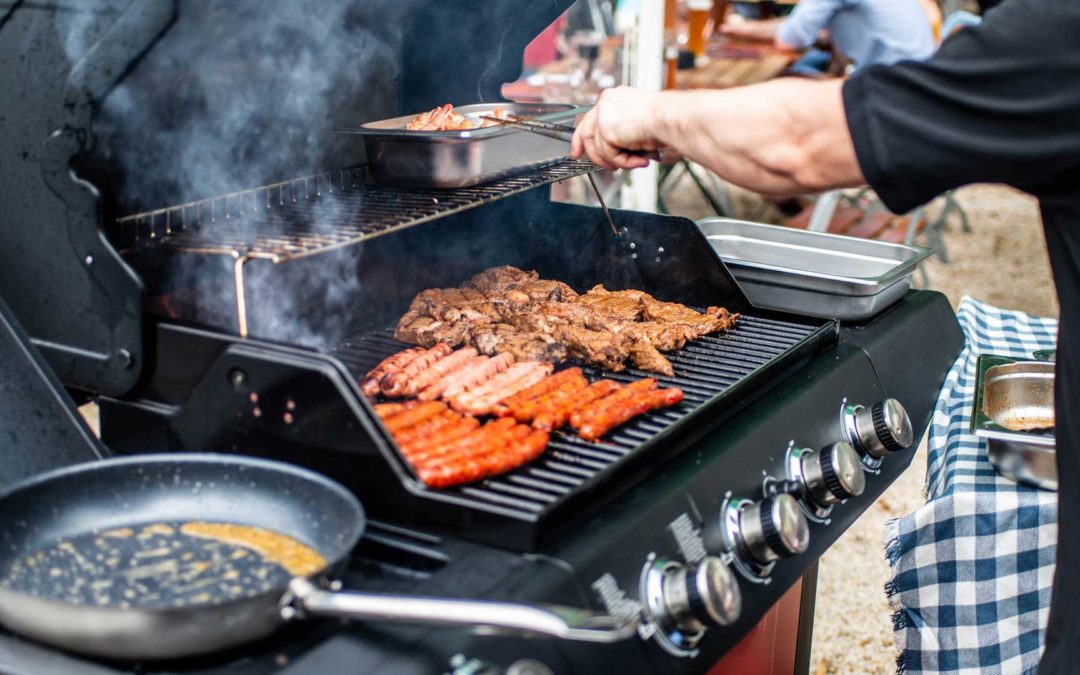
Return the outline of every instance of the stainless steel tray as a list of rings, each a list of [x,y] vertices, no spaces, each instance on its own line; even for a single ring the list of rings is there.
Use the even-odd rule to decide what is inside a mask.
[[[355,137],[363,142],[372,179],[382,184],[423,188],[460,188],[488,182],[563,159],[569,154],[569,144],[563,141],[506,127],[493,127],[462,131],[409,131],[403,127],[417,115],[413,114],[364,124],[356,129],[338,129],[339,134]],[[493,103],[456,106],[456,111],[479,123],[481,115],[488,115],[497,107],[514,114],[571,125],[580,108],[566,104]]]
[[[899,300],[910,287],[910,279],[920,262],[931,254],[930,249],[721,218],[708,218],[698,221],[698,226],[727,265],[752,303],[760,307],[841,320],[862,320],[872,316]]]
[[[1001,475],[1019,483],[1050,490],[1057,490],[1056,443],[1052,430],[1015,431],[1009,428],[1018,420],[1037,418],[1044,420],[1053,412],[1053,387],[1054,367],[1052,363],[994,355],[981,355],[976,362],[975,398],[971,418],[971,431],[978,437],[986,439],[989,461]]]

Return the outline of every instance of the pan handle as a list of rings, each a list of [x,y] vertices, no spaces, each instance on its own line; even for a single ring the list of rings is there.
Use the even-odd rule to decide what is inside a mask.
[[[310,615],[314,616],[374,620],[402,623],[470,627],[479,632],[515,634],[534,637],[538,636],[597,643],[612,643],[630,638],[637,633],[637,620],[619,618],[582,609],[553,605],[526,605],[503,602],[481,601],[327,591],[319,588],[305,577],[291,580],[288,595],[281,608],[283,618],[288,619]]]

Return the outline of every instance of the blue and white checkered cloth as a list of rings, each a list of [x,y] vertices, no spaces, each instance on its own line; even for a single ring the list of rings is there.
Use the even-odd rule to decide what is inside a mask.
[[[1057,524],[1056,493],[1019,485],[999,476],[989,462],[985,443],[968,432],[973,401],[976,359],[982,352],[1029,358],[1034,350],[1055,348],[1058,321],[1001,309],[964,297],[957,315],[966,337],[966,346],[948,375],[933,414],[928,441],[927,503],[913,514],[890,521],[885,528],[886,556],[893,573],[885,589],[893,610],[899,673],[1002,674],[1035,672],[1043,648],[1055,563]]]

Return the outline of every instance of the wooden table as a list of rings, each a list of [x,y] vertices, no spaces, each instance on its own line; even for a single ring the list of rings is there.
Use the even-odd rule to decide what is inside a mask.
[[[714,88],[719,89],[760,83],[780,76],[799,56],[798,52],[778,49],[769,43],[715,39],[707,46],[705,62],[692,69],[680,71],[676,74],[676,87],[680,89]]]

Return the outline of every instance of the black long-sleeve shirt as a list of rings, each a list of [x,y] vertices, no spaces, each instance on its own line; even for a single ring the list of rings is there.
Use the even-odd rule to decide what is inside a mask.
[[[1038,197],[1061,310],[1056,385],[1057,456],[1059,495],[1057,566],[1041,673],[1078,672],[1080,666],[1080,576],[1074,570],[1080,559],[1080,428],[1080,298],[1080,3],[1076,0],[1010,0],[988,13],[981,26],[963,29],[945,41],[937,54],[927,62],[869,68],[844,84],[844,104],[860,167],[870,184],[894,212],[906,212],[944,192],[969,183],[986,182],[1009,184]]]

